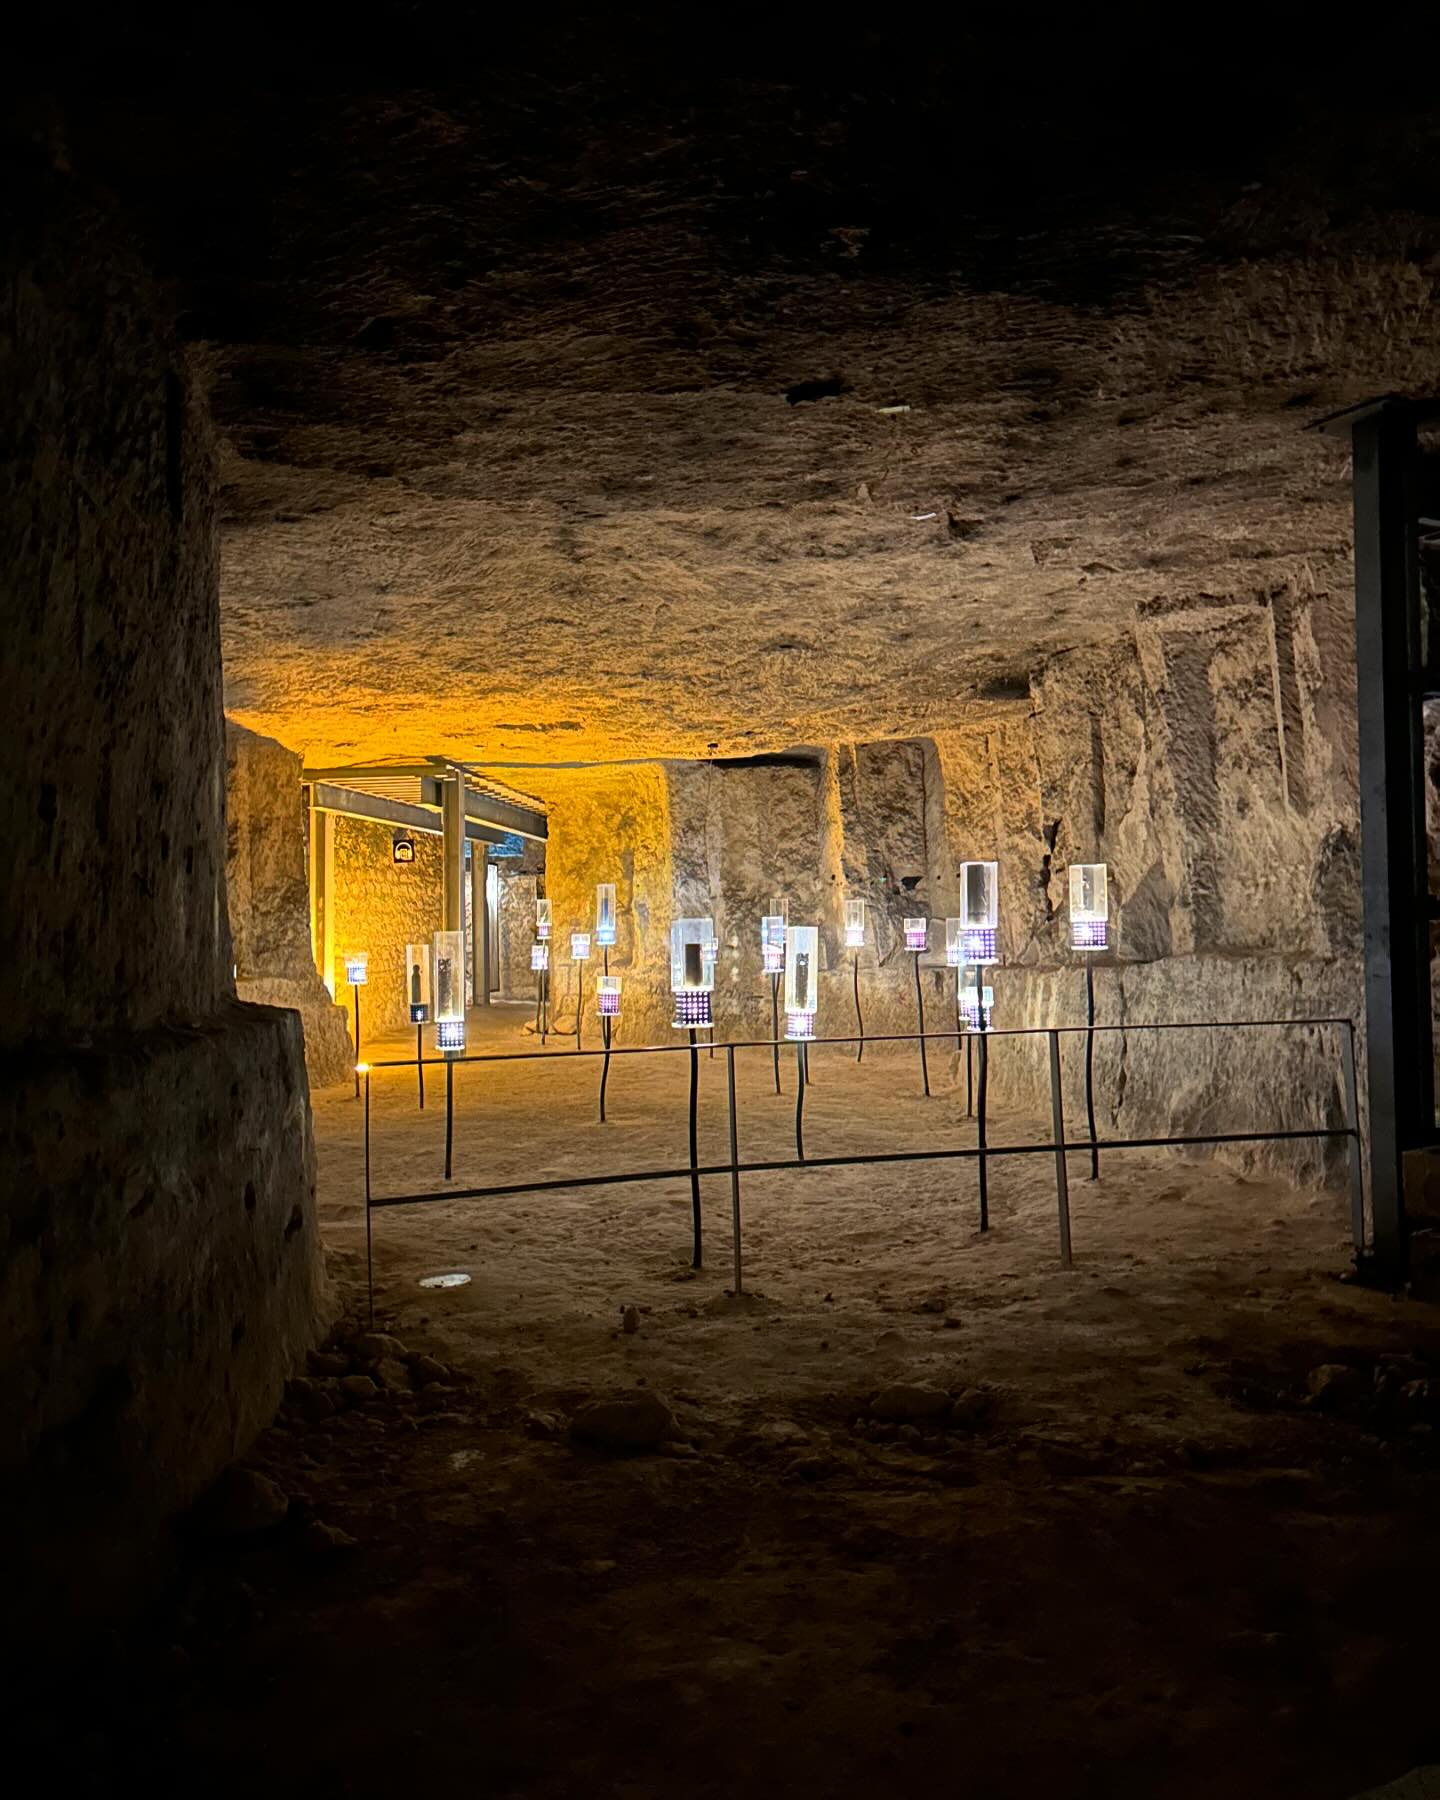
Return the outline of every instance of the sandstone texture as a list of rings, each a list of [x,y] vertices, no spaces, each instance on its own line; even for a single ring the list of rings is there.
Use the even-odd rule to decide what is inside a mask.
[[[756,922],[772,891],[822,926],[822,1026],[850,1028],[852,967],[837,939],[847,894],[871,908],[858,982],[869,1031],[911,1028],[914,971],[897,938],[905,915],[953,911],[959,859],[998,856],[1003,869],[1001,1023],[1070,1020],[1080,966],[1065,946],[1064,871],[1077,857],[1110,863],[1115,933],[1098,981],[1107,1020],[1355,1013],[1359,930],[1347,447],[1304,426],[1362,396],[1440,388],[1440,201],[1435,117],[1398,93],[1357,103],[1347,68],[1277,85],[1228,55],[1204,98],[1119,62],[1074,91],[1032,67],[1021,97],[977,85],[972,36],[891,61],[878,32],[804,51],[774,79],[696,68],[684,87],[635,79],[625,24],[613,40],[560,33],[543,60],[487,41],[483,74],[385,99],[363,84],[296,109],[252,82],[217,97],[203,124],[115,99],[80,149],[110,173],[202,337],[221,436],[225,690],[233,716],[325,761],[450,753],[542,793],[555,823],[545,880],[556,907],[555,1017],[573,1021],[581,978],[563,953],[568,930],[589,925],[597,879],[621,888],[622,1042],[670,1041],[666,933],[677,907],[716,918],[721,1033],[769,1032]],[[1224,1049],[1100,1042],[1112,1127],[1142,1132],[1231,1117],[1284,1126],[1335,1113],[1330,1047],[1235,1033]],[[375,1019],[389,1022],[388,970],[420,910],[388,892],[365,900],[383,957]],[[246,197],[224,233],[176,232],[175,144],[206,209]],[[996,1091],[1045,1104],[1044,1065],[1008,1049],[992,1058]],[[920,973],[932,1024],[954,1007],[937,928]],[[524,998],[522,917],[504,985]],[[353,883],[389,878],[368,853]]]
[[[1083,1024],[1085,959],[1069,948],[1066,875],[1071,860],[1109,863],[1112,947],[1092,960],[1099,1025],[1360,1018],[1358,808],[1346,601],[1327,593],[1282,587],[1239,604],[1207,600],[1137,613],[1127,639],[1046,660],[1028,699],[925,738],[839,744],[749,761],[644,763],[527,774],[551,806],[547,875],[558,943],[592,919],[595,881],[617,881],[622,931],[611,964],[626,980],[620,1042],[670,1042],[668,923],[686,912],[712,915],[720,945],[714,1005],[719,1037],[757,1039],[770,1035],[769,982],[762,970],[757,926],[772,894],[787,895],[792,919],[821,926],[821,1036],[854,1032],[853,960],[840,935],[846,897],[866,899],[867,944],[858,954],[862,1015],[870,1035],[915,1029],[914,966],[901,937],[907,915],[932,921],[920,972],[929,1030],[955,1019],[955,973],[944,966],[944,916],[959,908],[958,863],[993,857],[1001,862],[1000,966],[989,973],[999,1028]],[[1097,1035],[1094,1063],[1102,1131],[1124,1136],[1344,1126],[1343,1025]],[[989,1062],[993,1098],[1049,1113],[1048,1047],[1043,1039],[996,1040]],[[1314,1177],[1344,1169],[1344,1143],[1238,1146],[1226,1155]],[[1083,1072],[1083,1040],[1067,1036],[1061,1058],[1071,1106]],[[555,990],[570,995],[574,972],[561,960]]]
[[[82,147],[134,210],[206,347],[222,441],[226,706],[241,721],[328,762],[435,751],[492,763],[749,754],[823,742],[930,737],[967,705],[1022,695],[1047,656],[1125,636],[1136,608],[1345,583],[1351,525],[1345,445],[1301,427],[1357,397],[1440,389],[1440,211],[1433,113],[1343,70],[1278,75],[1222,31],[1203,93],[1192,41],[1167,74],[1117,58],[1093,79],[1069,82],[1056,46],[975,47],[973,21],[918,53],[912,33],[795,33],[771,19],[756,65],[730,70],[611,18],[505,55],[490,30],[451,85],[394,92],[388,33],[346,53],[353,79],[297,105],[256,71],[192,110],[168,98],[112,99]]]
[[[0,506],[6,552],[0,563],[0,666],[6,671],[5,778],[0,784],[0,825],[6,846],[6,955],[0,959],[0,1048],[11,1049],[38,1035],[78,1038],[213,1011],[233,989],[224,897],[223,761],[217,616],[214,453],[209,424],[179,343],[155,327],[156,295],[133,249],[114,232],[102,204],[59,170],[41,169],[6,181],[4,276],[9,322],[0,376],[3,407]]]
[[[281,745],[226,722],[227,897],[239,999],[295,1009],[302,1016],[307,1070],[312,1088],[348,1080],[355,1060],[345,1013],[332,1000],[317,971],[311,945],[300,758]]]
[[[613,1450],[646,1450],[677,1436],[676,1422],[670,1408],[659,1395],[647,1390],[593,1401],[580,1409],[572,1421],[572,1434],[579,1440]]]
[[[531,950],[535,935],[538,878],[532,874],[504,872],[499,883],[498,926],[496,946],[498,993],[504,999],[534,999],[536,994],[536,975],[531,966]],[[575,918],[583,917],[577,896]]]
[[[676,895],[667,766],[636,763],[617,767],[526,771],[526,782],[549,808],[550,834],[546,847],[545,893],[552,905],[551,1007],[558,1020],[573,1024],[579,981],[586,982],[586,1009],[599,1042],[593,983],[603,964],[593,945],[591,962],[576,966],[569,958],[569,933],[594,928],[596,885],[602,881],[616,884],[618,939],[609,956],[610,971],[622,979],[622,1010],[614,1041],[630,1045],[670,1041],[669,934]],[[527,952],[534,925],[533,900],[520,894],[522,912],[516,923],[515,960]]]
[[[131,1590],[164,1523],[230,1462],[271,1414],[288,1370],[315,1339],[326,1303],[315,1213],[310,1108],[298,1018],[235,1002],[227,909],[213,452],[204,409],[163,301],[111,214],[51,141],[0,139],[7,336],[0,351],[1,664],[6,672],[8,750],[0,792],[9,877],[0,893],[0,1168],[0,1538],[3,1580],[18,1639],[102,1610]]]
[[[882,1421],[911,1423],[930,1420],[942,1420],[948,1416],[951,1403],[949,1394],[945,1390],[921,1383],[893,1383],[878,1391],[870,1401],[868,1410],[871,1417]]]
[[[195,1525],[205,1534],[218,1538],[246,1537],[272,1529],[284,1521],[289,1509],[289,1498],[272,1480],[255,1470],[232,1465],[202,1498],[196,1510]]]
[[[230,1002],[201,1024],[122,1034],[86,1049],[37,1047],[0,1082],[0,1157],[7,1171],[7,1196],[0,1231],[0,1433],[6,1578],[18,1618],[43,1605],[57,1617],[84,1616],[123,1592],[156,1522],[178,1513],[271,1417],[286,1377],[320,1333],[328,1304],[316,1220],[314,1154],[299,1020],[294,1014]]]
[[[412,941],[429,945],[442,923],[443,860],[441,839],[433,834],[415,833],[415,860],[410,864],[395,864],[392,854],[393,828],[383,824],[341,816],[335,820],[335,994],[348,1010],[353,998],[345,976],[345,954],[352,949],[368,951],[367,983],[362,993],[362,1047],[368,1032],[403,1030],[410,1025],[405,966],[406,945]]]

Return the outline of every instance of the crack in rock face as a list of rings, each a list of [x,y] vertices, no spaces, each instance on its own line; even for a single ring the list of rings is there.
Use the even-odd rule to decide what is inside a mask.
[[[243,68],[201,108],[179,97],[110,100],[77,123],[72,155],[110,180],[180,297],[221,429],[226,708],[242,722],[323,761],[430,751],[496,761],[759,753],[804,743],[918,733],[944,708],[1027,704],[1031,676],[1054,651],[1117,636],[1140,604],[1348,582],[1349,510],[1345,446],[1301,428],[1322,412],[1372,392],[1440,389],[1434,303],[1440,243],[1435,121],[1387,91],[1384,120],[1336,105],[1318,68],[1277,85],[1262,66],[1219,69],[1209,93],[1125,66],[1014,73],[1013,45],[974,37],[922,58],[873,32],[841,56],[761,81],[629,45],[600,52],[579,26],[541,56],[517,43],[469,65],[463,24],[449,83],[387,94],[380,66],[301,104]],[[403,64],[425,7],[406,9],[387,48]]]

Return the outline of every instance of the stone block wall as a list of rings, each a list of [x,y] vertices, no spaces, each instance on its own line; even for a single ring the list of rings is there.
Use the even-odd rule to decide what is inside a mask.
[[[532,874],[506,872],[501,873],[499,885],[497,945],[499,989],[501,998],[534,1000],[536,996],[536,977],[531,968],[531,948],[534,940],[538,878]]]
[[[0,365],[0,664],[7,678],[0,807],[8,854],[0,904],[0,1276],[0,1572],[13,1644],[34,1656],[52,1633],[129,1596],[172,1515],[198,1493],[272,1412],[288,1370],[323,1327],[324,1279],[316,1224],[308,1095],[297,1019],[235,1001],[225,887],[226,845],[212,450],[205,409],[161,301],[106,204],[72,175],[53,138],[0,130],[0,272],[7,332]]]
[[[954,881],[945,847],[938,758],[928,741],[832,746],[806,755],[741,763],[654,763],[526,774],[551,809],[546,881],[561,950],[554,987],[556,999],[573,1011],[573,974],[563,953],[570,929],[592,925],[596,881],[615,880],[621,927],[610,967],[625,980],[623,1030],[626,1042],[670,1042],[669,927],[687,908],[713,919],[720,944],[714,1006],[720,1037],[759,1038],[770,1032],[770,983],[762,969],[758,924],[772,894],[787,895],[793,920],[821,926],[821,1012],[837,1032],[852,1029],[852,958],[842,947],[843,901],[856,894],[867,900],[868,943],[859,955],[866,1030],[911,1030],[914,1014],[911,964],[901,945],[904,916],[932,912]]]
[[[328,1306],[317,1236],[314,1155],[300,1024],[297,1014],[229,1001],[195,1025],[158,1025],[75,1044],[39,1044],[0,1080],[0,1150],[8,1175],[0,1243],[0,1564],[6,1569],[7,1616],[67,1622],[122,1603],[159,1523],[176,1513],[269,1422],[284,1382],[317,1339]]]
[[[1363,1024],[1353,648],[1348,599],[1287,587],[1234,600],[1202,595],[1186,605],[1142,609],[1132,640],[1051,659],[1034,683],[1029,713],[941,734],[938,740],[957,855],[976,854],[987,826],[1002,862],[1002,969],[994,976],[999,1024],[1079,1022],[1083,1000],[1082,960],[1068,949],[1065,874],[1072,859],[1109,863],[1113,947],[1095,962],[1100,1021],[1293,1018],[1337,1014]],[[1338,1120],[1340,1065],[1334,1031],[1102,1035],[1096,1042],[1102,1129],[1138,1135],[1209,1129],[1295,1129]],[[997,1099],[1048,1107],[1048,1074],[1041,1046],[1006,1049],[991,1062]],[[1343,1169],[1343,1146],[1236,1147],[1220,1154],[1243,1165],[1277,1167],[1306,1178]],[[1078,1096],[1074,1043],[1066,1045],[1066,1092]]]
[[[6,954],[0,958],[0,1048],[43,1034],[61,1037],[143,1027],[175,1013],[207,1013],[230,993],[231,956],[224,904],[223,770],[213,464],[209,426],[178,343],[156,327],[156,297],[132,250],[113,230],[106,209],[28,145],[10,144],[4,171],[6,348],[0,366],[0,506],[6,550],[0,561],[0,665],[7,672],[0,827],[5,845]]]
[[[628,764],[526,772],[526,785],[546,803],[550,816],[550,837],[546,847],[545,891],[553,906],[552,1007],[560,1024],[573,1024],[577,980],[583,978],[567,957],[570,932],[594,929],[595,887],[602,880],[616,883],[619,915],[618,941],[610,956],[611,971],[621,977],[623,1006],[618,1042],[669,1042],[668,937],[674,888],[671,806],[666,764]],[[597,956],[585,971],[587,1016],[595,1018],[594,980],[601,966]],[[517,932],[516,950],[527,958],[534,917],[532,898],[528,921]]]
[[[1111,1138],[1342,1127],[1346,1121],[1342,1027],[1324,1026],[1145,1031],[1138,1025],[1196,1020],[1359,1019],[1362,983],[1357,962],[1337,959],[1197,955],[1099,965],[1095,972],[1097,1025],[1131,1025],[1127,1033],[1096,1032],[1094,1062],[1097,1130]],[[998,1018],[1011,1027],[1083,1024],[1086,1016],[1083,969],[1069,966],[1000,968],[993,976]],[[1049,1039],[995,1037],[990,1052],[990,1093],[995,1107],[1048,1123],[1050,1107]],[[1244,1170],[1268,1170],[1307,1182],[1340,1182],[1348,1173],[1346,1141],[1337,1138],[1217,1147],[1213,1154]],[[1061,1040],[1062,1094],[1069,1139],[1085,1137],[1083,1034],[1065,1034]],[[1363,1085],[1363,1041],[1357,1070]]]
[[[351,993],[345,979],[345,953],[355,949],[369,952],[368,981],[362,996],[362,1041],[369,1032],[398,1032],[411,1029],[404,961],[407,942],[430,944],[443,919],[443,847],[438,835],[416,833],[414,862],[396,865],[392,856],[393,830],[385,824],[339,816],[335,822],[334,872],[335,920],[335,995],[348,1008]]]
[[[316,969],[311,946],[300,757],[282,745],[226,721],[227,898],[239,999],[296,1010],[302,1020],[307,1071],[312,1088],[350,1080],[354,1059],[347,1016],[333,1001]]]
[[[672,763],[666,767],[672,835],[674,909],[683,915],[713,916],[720,949],[715,975],[714,1010],[720,1037],[753,1038],[770,1035],[769,980],[763,973],[758,927],[771,895],[787,894],[793,920],[821,925],[821,975],[834,961],[837,921],[831,891],[835,878],[825,853],[827,833],[824,759],[751,765]],[[663,978],[667,1024],[670,1009],[668,937]],[[661,915],[660,929],[668,933],[669,918]]]
[[[852,967],[840,937],[845,897],[866,899],[868,936],[858,960],[867,1033],[915,1029],[914,969],[900,937],[906,915],[933,920],[921,971],[930,1028],[953,1017],[954,975],[944,967],[944,916],[958,907],[958,863],[995,857],[1002,868],[998,1025],[1076,1023],[1083,1015],[1083,962],[1068,946],[1067,873],[1072,860],[1110,864],[1112,950],[1096,960],[1101,1021],[1360,1015],[1357,771],[1349,600],[1293,587],[1141,610],[1129,638],[1051,658],[1033,679],[1030,701],[955,720],[926,739],[833,745],[800,755],[735,763],[620,765],[544,777],[551,813],[548,879],[559,933],[590,915],[594,880],[643,867],[644,885],[620,889],[630,1041],[669,1041],[668,921],[688,908],[714,916],[720,943],[715,1005],[720,1037],[763,1037],[769,1033],[769,988],[760,966],[757,924],[771,893],[788,893],[792,918],[821,926],[821,1034],[853,1030]],[[1107,1131],[1143,1135],[1202,1129],[1295,1128],[1338,1116],[1338,1040],[1319,1032],[1102,1036],[1095,1060]],[[1040,1044],[1007,1047],[992,1060],[996,1103],[1049,1111],[1048,1066]],[[1232,1154],[1304,1175],[1336,1172],[1342,1151],[1304,1146]],[[1075,1045],[1066,1044],[1066,1090],[1074,1093]]]

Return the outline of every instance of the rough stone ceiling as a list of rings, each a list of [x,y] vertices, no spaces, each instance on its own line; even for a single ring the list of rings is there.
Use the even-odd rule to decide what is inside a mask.
[[[750,753],[834,737],[924,732],[974,702],[1012,699],[1046,653],[1123,630],[1137,602],[1347,580],[1348,500],[1342,451],[1300,428],[1320,412],[1376,391],[1440,389],[1440,127],[1393,102],[1362,119],[1327,90],[1217,91],[1208,108],[1159,91],[1036,86],[981,94],[948,65],[903,69],[877,56],[813,81],[758,78],[532,58],[453,85],[297,97],[246,86],[180,113],[140,96],[106,112],[107,156],[122,196],[146,221],[210,376],[223,441],[223,626],[227,706],[240,720],[326,761],[442,752],[481,762]]]

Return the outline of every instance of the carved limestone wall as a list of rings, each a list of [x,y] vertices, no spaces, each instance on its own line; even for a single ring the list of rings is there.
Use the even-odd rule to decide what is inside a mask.
[[[404,958],[407,942],[430,944],[443,918],[443,847],[439,835],[415,833],[415,857],[412,863],[395,864],[392,854],[393,830],[388,825],[341,816],[335,820],[335,994],[348,1007],[351,996],[345,977],[344,955],[352,949],[368,952],[368,981],[362,996],[362,1040],[370,1033],[410,1030]]]
[[[821,926],[821,1034],[853,1030],[852,965],[840,937],[845,897],[866,899],[868,942],[859,955],[861,1000],[868,1033],[914,1030],[914,967],[900,940],[904,917],[923,914],[933,921],[920,973],[931,1028],[953,1015],[953,975],[944,966],[944,916],[958,907],[957,865],[966,858],[998,859],[1002,872],[998,1025],[1064,1023],[1083,1017],[1083,963],[1067,946],[1066,874],[1071,860],[1105,860],[1111,869],[1112,951],[1096,959],[1102,1019],[1159,1020],[1359,1015],[1358,823],[1349,601],[1290,585],[1272,591],[1141,609],[1128,638],[1051,658],[1033,679],[1029,701],[957,719],[924,739],[847,744],[747,762],[625,764],[552,775],[548,880],[560,936],[589,919],[595,879],[620,881],[628,1040],[669,1041],[668,922],[686,910],[713,916],[720,944],[714,1005],[720,1037],[767,1036],[770,992],[759,961],[758,922],[772,893],[788,894],[792,918]],[[1096,1061],[1111,1131],[1146,1132],[1297,1125],[1334,1120],[1340,1074],[1334,1040],[1313,1034],[1285,1041],[1261,1033],[1105,1038]],[[1013,1050],[993,1059],[996,1103],[1048,1108],[1048,1074],[1041,1050]],[[1335,1152],[1247,1152],[1300,1173],[1334,1169]]]
[[[350,1080],[354,1059],[346,1014],[332,1000],[317,971],[311,949],[300,757],[279,744],[226,721],[227,896],[239,999],[296,1010],[302,1020],[307,1071],[312,1088]]]
[[[0,1360],[0,1576],[13,1638],[28,1649],[129,1597],[166,1525],[271,1416],[286,1377],[322,1328],[326,1299],[316,1217],[308,1093],[297,1017],[235,1001],[225,887],[224,783],[212,449],[207,417],[162,301],[114,220],[113,204],[85,190],[56,150],[0,134],[0,282],[7,326],[0,366],[0,663],[6,679],[0,807],[7,872],[0,894]]]

